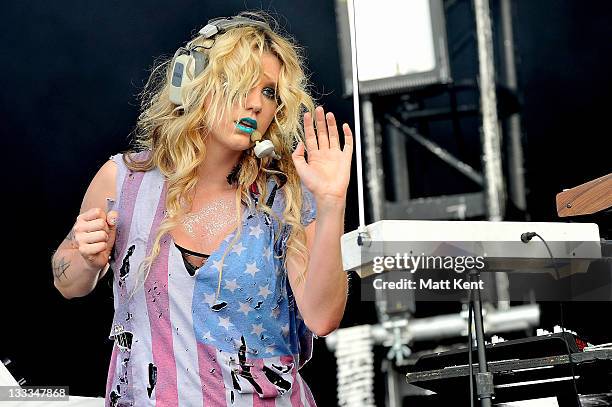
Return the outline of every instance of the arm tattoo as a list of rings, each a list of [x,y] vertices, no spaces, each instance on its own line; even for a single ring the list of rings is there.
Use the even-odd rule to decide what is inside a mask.
[[[52,258],[52,265],[53,273],[55,278],[60,279],[62,275],[66,278],[68,277],[64,274],[70,266],[70,261],[66,261],[64,257],[62,257],[59,259]]]

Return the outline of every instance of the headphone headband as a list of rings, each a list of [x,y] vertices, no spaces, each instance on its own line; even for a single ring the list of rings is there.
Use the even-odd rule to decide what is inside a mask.
[[[224,17],[213,19],[208,21],[206,26],[199,30],[199,34],[205,38],[210,38],[218,34],[221,34],[230,29],[241,26],[255,26],[267,30],[271,30],[270,26],[266,22],[249,18],[250,17],[238,16],[234,16],[232,17]]]

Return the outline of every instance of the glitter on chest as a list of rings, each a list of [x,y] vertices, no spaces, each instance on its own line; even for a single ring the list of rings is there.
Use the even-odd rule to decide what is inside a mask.
[[[226,230],[236,222],[235,211],[235,203],[229,200],[222,200],[209,203],[196,212],[185,215],[182,221],[184,229],[190,236],[200,238],[213,238],[218,236],[221,232]]]

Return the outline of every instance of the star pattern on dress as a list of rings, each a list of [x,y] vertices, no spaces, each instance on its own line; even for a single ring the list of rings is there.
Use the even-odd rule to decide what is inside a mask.
[[[255,277],[255,274],[260,271],[257,267],[256,262],[252,262],[254,263],[247,263],[245,271],[245,273],[249,274],[253,277]]]
[[[264,332],[267,331],[264,327],[263,329],[263,323],[261,324],[252,324],[252,329],[251,333],[256,335],[259,336]]]
[[[166,289],[179,301],[172,304],[175,308],[172,333],[186,339],[187,335],[181,326],[189,327],[189,338],[193,338],[194,343],[174,342],[174,352],[186,356],[194,352],[193,345],[199,346],[203,344],[212,349],[212,361],[232,369],[240,369],[239,353],[244,342],[247,347],[245,356],[253,360],[268,358],[267,364],[274,363],[281,366],[280,355],[296,355],[300,349],[299,332],[304,329],[301,321],[293,320],[300,317],[293,297],[288,296],[287,273],[281,258],[286,252],[288,232],[275,218],[269,224],[259,215],[238,224],[239,232],[227,235],[217,252],[213,253],[205,267],[190,280],[187,276],[184,284],[167,285]],[[172,272],[172,277],[182,277],[182,260],[179,255],[178,263],[172,258],[167,260],[168,272]],[[239,374],[236,378],[248,388],[249,384]],[[163,311],[167,315],[168,305],[162,305]],[[220,379],[220,368],[217,368],[216,377]],[[254,214],[261,215],[260,211],[252,210]],[[222,259],[224,249],[227,255]],[[257,369],[252,369],[254,375]]]
[[[264,231],[262,230],[260,225],[258,224],[255,226],[250,226],[250,231],[249,235],[251,236],[255,236],[258,240],[260,235]]]
[[[240,256],[243,251],[247,248],[242,245],[242,242],[240,242],[235,245],[234,245],[232,249],[232,253],[237,253],[238,256]]]
[[[211,268],[215,269],[219,272],[221,271],[224,266],[225,268],[225,264],[220,259],[219,261],[213,260],[213,266],[212,264]]]
[[[269,261],[272,254],[272,251],[269,246],[265,248],[264,247],[263,256]]]
[[[240,287],[237,283],[236,279],[231,279],[233,280],[225,280],[225,284],[224,289],[226,289],[234,293],[235,290]]]
[[[209,294],[205,294],[204,297],[204,302],[211,306],[215,304],[215,294],[213,293]]]
[[[259,290],[258,294],[266,299],[272,293],[269,289],[269,286],[267,285],[265,286],[259,286]]]
[[[252,311],[252,310],[248,302],[246,303],[239,302],[240,306],[238,310],[240,312],[244,313],[245,316],[248,316],[248,313]]]
[[[230,322],[229,317],[226,318],[220,317],[219,316],[219,321],[218,325],[223,327],[227,330],[229,330],[229,327],[234,325]]]

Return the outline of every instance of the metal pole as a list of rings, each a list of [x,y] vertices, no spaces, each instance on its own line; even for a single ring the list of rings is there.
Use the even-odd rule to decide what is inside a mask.
[[[430,140],[418,133],[418,131],[412,127],[406,126],[393,116],[386,114],[385,117],[389,122],[392,125],[403,133],[407,135],[417,142],[433,154],[452,167],[479,185],[484,185],[485,183],[481,174],[480,174],[469,165],[459,160],[449,152]]]
[[[385,194],[383,174],[382,151],[382,138],[376,127],[373,110],[373,104],[368,96],[364,96],[361,101],[361,107],[363,115],[363,136],[365,159],[365,180],[367,187],[368,198],[371,210],[372,221],[375,222],[383,219],[384,213]],[[380,321],[385,321],[389,319],[387,295],[384,290],[376,290],[375,295],[375,299],[377,314]]]
[[[483,165],[485,180],[485,195],[487,199],[487,205],[488,219],[492,221],[501,221],[504,214],[504,185],[501,155],[501,144],[497,110],[492,33],[489,5],[488,0],[474,0],[479,63],[479,73],[480,99],[482,115],[482,129],[481,133],[483,153]]]
[[[510,196],[515,206],[520,210],[525,212],[527,207],[524,173],[523,151],[521,139],[520,114],[516,113],[508,118],[507,128],[509,140],[508,147],[509,173],[509,184]],[[501,18],[503,45],[504,75],[504,81],[507,88],[515,93],[517,92],[517,75],[516,70],[515,55],[511,1],[509,0],[501,0]]]
[[[386,176],[391,176],[393,185],[394,198],[398,203],[410,199],[410,187],[406,149],[406,138],[396,127],[388,125],[384,126],[388,140],[389,147],[387,151],[391,164],[391,173]]]
[[[479,63],[480,98],[482,115],[482,129],[481,133],[483,154],[483,169],[485,181],[485,191],[488,219],[492,221],[503,221],[505,198],[505,189],[502,166],[501,143],[500,129],[498,120],[492,31],[492,26],[490,17],[489,0],[474,0]],[[495,283],[499,299],[498,304],[501,308],[507,308],[509,304],[508,276],[504,273],[495,273]]]
[[[472,304],[474,308],[474,317],[477,348],[479,371],[476,376],[476,386],[477,394],[481,402],[481,407],[491,407],[491,401],[493,389],[493,381],[492,374],[488,370],[485,351],[484,330],[482,312],[482,308],[479,289],[474,289]],[[470,280],[476,283],[479,279],[478,271],[470,274]]]
[[[372,221],[374,222],[383,219],[385,195],[383,175],[382,152],[382,141],[379,132],[377,131],[374,119],[373,106],[369,97],[365,96],[362,99],[361,106],[363,117],[364,141],[366,164],[365,178],[366,178],[367,189],[372,210]]]
[[[386,375],[387,393],[385,398],[386,400],[386,407],[402,407],[402,393],[401,395],[402,380],[404,383],[406,378],[396,372],[394,362],[393,360],[383,360],[383,364],[385,365],[386,369],[384,369]]]
[[[351,42],[352,80],[353,107],[354,115],[355,137],[357,181],[358,191],[359,219],[359,228],[360,232],[365,232],[365,216],[363,186],[362,156],[361,139],[361,128],[359,94],[359,86],[357,58],[357,52],[355,18],[355,6],[352,0],[348,0],[348,8],[349,26]]]

